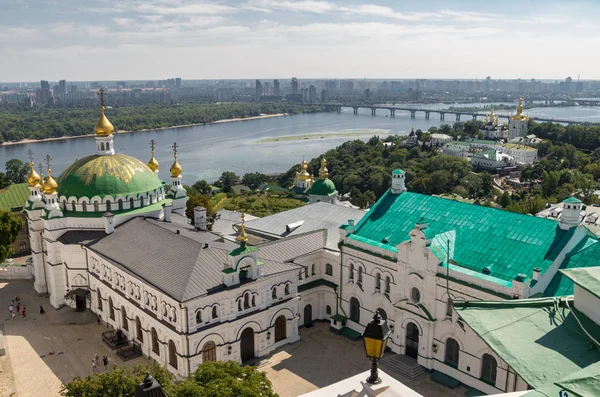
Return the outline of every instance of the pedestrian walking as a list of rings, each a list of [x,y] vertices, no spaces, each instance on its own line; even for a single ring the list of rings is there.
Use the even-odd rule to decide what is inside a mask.
[[[44,314],[45,312],[45,310],[44,310],[42,305],[40,305],[40,314]]]
[[[20,311],[20,303],[17,303],[16,312],[19,313]]]
[[[9,307],[9,310],[11,314],[13,313],[15,309],[14,307],[15,306],[11,304]]]
[[[92,360],[92,369],[94,373],[98,372],[97,369],[97,354]]]
[[[26,308],[27,307],[23,306],[22,313],[22,317],[25,321],[26,319]]]
[[[13,321],[15,319],[16,315],[14,311],[12,311],[11,314]]]
[[[103,356],[104,371],[105,370],[106,372],[108,365],[108,360],[107,356]]]

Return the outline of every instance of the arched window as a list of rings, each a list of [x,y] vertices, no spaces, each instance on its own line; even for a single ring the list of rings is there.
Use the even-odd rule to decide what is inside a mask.
[[[286,332],[287,324],[285,316],[281,315],[276,319],[275,324],[275,342],[278,342],[287,338]]]
[[[205,344],[202,349],[202,357],[203,363],[206,362],[216,362],[216,345],[214,342],[210,341],[206,343]]]
[[[111,204],[110,200],[107,200],[106,203],[106,211],[109,211],[107,212],[111,211]]]
[[[331,315],[332,310],[331,307],[332,306],[327,305],[326,308],[326,313],[327,315]]]
[[[276,287],[273,287],[272,290],[272,299],[277,299],[277,296]]]
[[[351,262],[350,267],[349,279],[352,281],[354,280],[354,264],[352,263]]]
[[[67,202],[68,201],[64,200],[62,202],[62,207],[66,212],[67,208]]]
[[[154,327],[153,329],[152,327],[151,332],[152,350],[155,354],[160,355],[159,343],[157,333]]]
[[[149,197],[150,201],[150,205],[152,205],[154,200],[154,197],[151,193]]]
[[[386,276],[385,283],[385,293],[389,294],[390,292],[390,282],[391,280],[389,276]]]
[[[307,266],[304,270],[305,274],[305,278],[308,278],[309,277],[308,268]]]
[[[381,289],[381,274],[377,273],[375,279],[375,290],[379,292]]]
[[[327,265],[326,263],[326,275],[328,275],[332,276],[333,274],[333,269],[332,265],[328,263]]]
[[[483,355],[482,360],[481,379],[489,383],[494,384],[496,383],[497,365],[496,359],[491,355],[487,353]]]
[[[83,212],[87,212],[87,202],[83,201],[85,202],[82,202],[82,210]]]
[[[173,341],[169,340],[168,346],[169,352],[169,363],[173,368],[177,369],[178,367],[177,354],[176,347]]]
[[[97,307],[99,311],[103,311],[103,305],[101,293],[99,289],[97,291]]]
[[[122,323],[122,327],[125,331],[129,331],[128,319],[127,318],[126,310],[124,306],[121,307]]]
[[[284,289],[284,293],[285,295],[289,295],[290,293],[289,288],[289,284],[286,284]]]
[[[196,322],[197,324],[201,324],[202,322],[202,312],[200,309],[196,314]]]
[[[143,208],[144,204],[144,197],[142,196],[140,196],[140,204]]]
[[[242,303],[241,298],[238,302],[238,311],[242,311]]]
[[[217,320],[218,316],[217,306],[213,306],[212,311],[212,318]]]
[[[255,300],[256,296],[252,296],[252,307],[255,307],[256,305]]]
[[[140,319],[136,315],[136,321],[135,319],[136,327],[136,337],[139,341],[143,343],[143,332]]]
[[[71,203],[73,213],[74,212],[76,211],[76,202],[74,199]]]
[[[447,338],[445,345],[445,357],[444,362],[452,366],[458,367],[459,357],[459,350],[460,350],[458,342],[452,338]]]
[[[98,201],[94,201],[93,205],[94,207],[94,212],[99,212],[99,205]]]
[[[359,323],[360,319],[360,304],[357,298],[352,297],[350,300],[350,320],[355,321],[353,322]]]
[[[314,275],[312,276],[316,275],[316,268],[315,264],[312,264],[311,269],[311,275]]]
[[[302,271],[304,270],[300,271],[299,276],[299,280],[302,280],[303,279],[303,275],[304,271]]]
[[[129,200],[129,208],[132,209],[134,208],[134,200],[135,199],[131,198]]]
[[[109,315],[110,319],[115,320],[115,315],[113,302],[111,297],[109,297]]]
[[[358,270],[358,284],[361,285],[363,280],[363,271],[362,267],[359,267]]]
[[[107,142],[106,145],[106,150],[110,150],[110,142]]]
[[[248,293],[247,292],[244,296],[244,309],[246,309],[250,308],[250,294]]]
[[[124,200],[120,199],[118,201],[118,210],[121,211],[123,210],[123,201]]]
[[[101,142],[101,150],[104,151],[105,149],[105,147],[104,142]]]
[[[448,317],[452,317],[453,306],[453,302],[452,298],[449,297],[447,301],[446,312],[446,316]]]

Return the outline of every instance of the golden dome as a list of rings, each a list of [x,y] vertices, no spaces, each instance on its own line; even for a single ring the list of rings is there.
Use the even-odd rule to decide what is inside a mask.
[[[101,115],[100,119],[96,122],[94,127],[94,131],[97,136],[110,136],[114,132],[114,128],[112,124],[105,115],[105,110],[104,106],[100,106]]]
[[[319,179],[326,180],[324,179],[328,179],[328,170],[326,166],[327,161],[326,161],[325,157],[322,157],[321,162],[321,167],[319,171]]]
[[[517,108],[517,113],[510,118],[513,120],[528,120],[528,116],[523,114],[523,99],[521,98],[519,98],[519,102]]]
[[[51,171],[52,170],[48,169],[48,175],[45,179],[42,185],[42,191],[47,194],[52,194],[56,192],[58,185],[57,183],[51,175]]]
[[[307,170],[308,164],[304,159],[303,159],[301,163],[301,170],[298,174],[297,172],[297,179],[303,181],[311,180],[310,175]]]
[[[176,178],[180,176],[182,171],[182,168],[177,161],[176,155],[174,161],[174,162],[170,168],[171,177]]]
[[[159,163],[158,162],[154,157],[154,153],[152,153],[152,157],[148,163],[148,167],[153,171],[155,172],[157,171],[159,167]]]
[[[31,161],[30,164],[30,171],[27,177],[27,182],[30,187],[34,187],[38,185],[41,180],[41,178],[39,174],[35,171],[33,161]]]

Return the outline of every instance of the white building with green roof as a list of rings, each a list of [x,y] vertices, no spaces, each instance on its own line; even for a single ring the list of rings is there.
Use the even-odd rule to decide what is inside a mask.
[[[393,352],[410,356],[425,368],[441,372],[486,393],[497,393],[506,390],[506,372],[499,371],[495,379],[482,377],[483,343],[467,333],[452,308],[456,301],[502,301],[535,297],[573,294],[573,284],[558,269],[600,266],[598,239],[579,223],[582,202],[567,199],[561,222],[409,192],[398,180],[356,225],[344,225],[340,227],[341,264],[339,286],[339,312],[332,321],[332,327],[339,329],[348,328],[360,334],[377,309],[381,310],[393,328],[393,335],[388,345]],[[444,343],[450,337],[454,338],[453,354],[445,357]],[[395,170],[393,176],[403,174]]]

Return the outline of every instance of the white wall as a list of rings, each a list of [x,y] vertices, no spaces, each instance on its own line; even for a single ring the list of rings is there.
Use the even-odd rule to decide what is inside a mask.
[[[579,286],[580,285],[575,284],[574,293],[575,299],[574,303],[575,308],[584,314],[597,324],[600,324],[600,312],[598,309],[600,306],[600,299],[586,290]],[[571,302],[571,308],[573,304]]]

